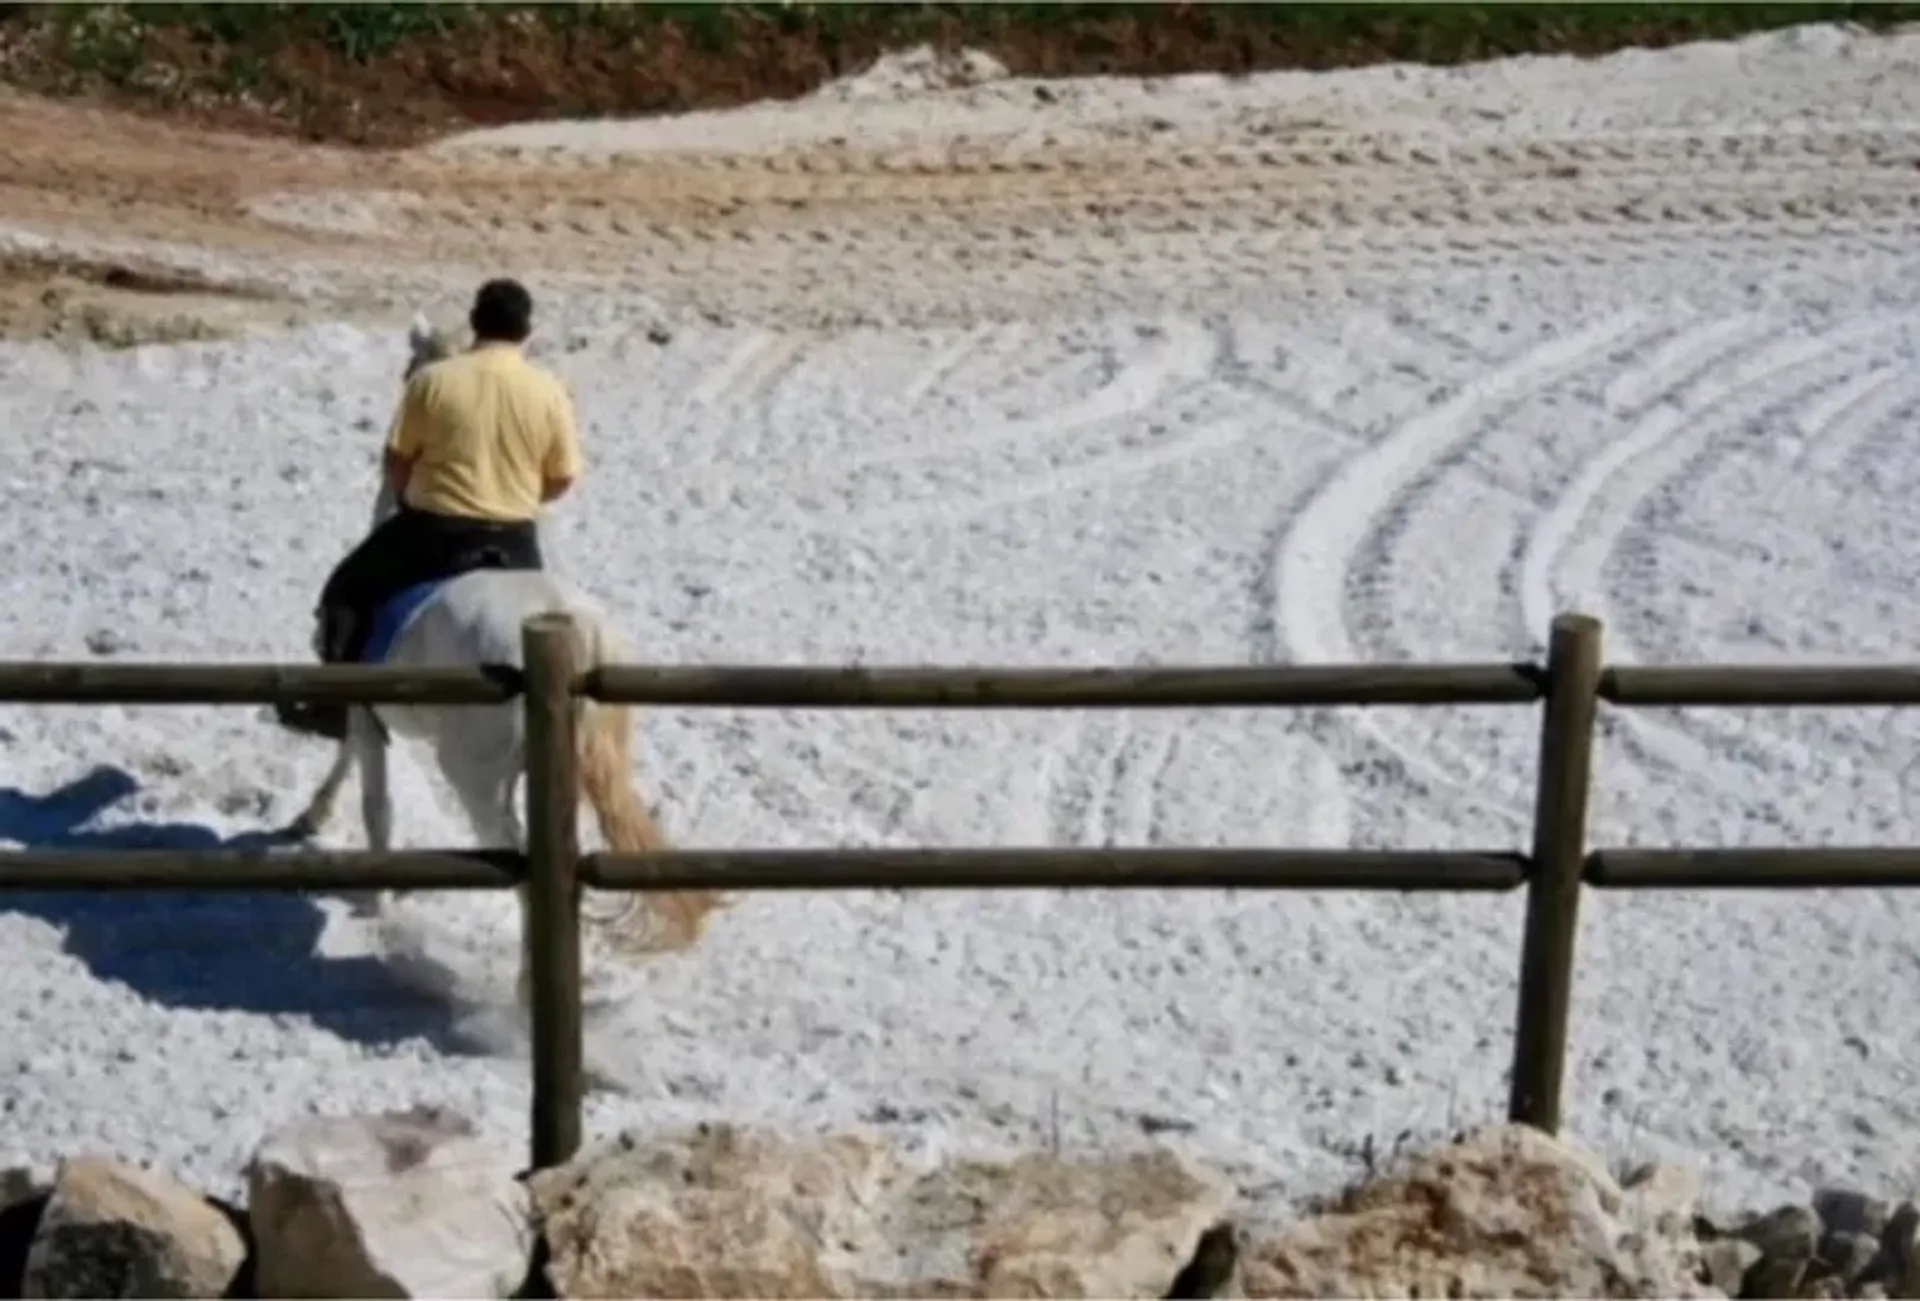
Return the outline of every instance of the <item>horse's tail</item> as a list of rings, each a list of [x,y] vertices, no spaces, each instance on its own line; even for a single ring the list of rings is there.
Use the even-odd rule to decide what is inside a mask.
[[[624,853],[660,852],[671,848],[663,832],[641,802],[631,783],[633,714],[628,706],[581,700],[580,704],[581,778],[583,792],[594,811],[602,835],[612,850]]]
[[[672,848],[664,833],[643,804],[632,780],[633,712],[629,706],[582,699],[576,702],[582,793],[593,810],[602,836],[611,850],[622,853],[654,853]],[[637,942],[650,912],[664,930],[640,943],[648,949],[681,949],[698,942],[711,913],[726,904],[723,896],[714,891],[682,891],[636,895],[609,928],[630,943]],[[589,623],[582,648],[588,668],[612,660],[600,630]]]

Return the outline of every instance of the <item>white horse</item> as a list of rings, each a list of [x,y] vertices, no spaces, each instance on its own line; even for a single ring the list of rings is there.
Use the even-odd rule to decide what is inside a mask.
[[[393,809],[388,767],[389,736],[427,742],[483,847],[524,850],[524,830],[515,806],[515,789],[524,772],[523,707],[514,701],[496,706],[357,705],[349,711],[348,731],[332,766],[292,829],[304,839],[318,834],[327,825],[347,776],[358,765],[362,782],[362,814],[369,848],[383,852],[392,845]],[[527,619],[550,612],[570,615],[579,634],[576,665],[583,670],[624,660],[626,650],[591,599],[573,585],[545,571],[481,570],[457,576],[431,595],[402,625],[383,662],[399,666],[522,665],[521,628]],[[669,848],[666,839],[632,783],[633,712],[629,707],[583,700],[577,701],[582,795],[593,808],[604,841],[617,852],[651,852]],[[692,891],[621,897],[610,909],[590,905],[582,909],[589,927],[612,949],[637,954],[679,950],[697,943],[712,912],[726,903],[716,892]],[[412,354],[404,376],[450,354],[450,344],[440,332],[417,317],[409,336]],[[377,525],[398,507],[384,474],[372,521]],[[525,1005],[528,972],[523,950],[518,992]],[[525,886],[517,892],[525,931]]]

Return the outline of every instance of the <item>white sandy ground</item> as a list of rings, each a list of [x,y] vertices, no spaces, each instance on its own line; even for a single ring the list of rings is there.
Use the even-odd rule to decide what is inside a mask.
[[[672,123],[514,128],[491,137],[533,146],[738,149],[860,128],[858,104],[932,140],[987,111],[1029,133],[1116,130],[1152,112],[1155,136],[1225,141],[1242,118],[1317,100],[1347,128],[1437,141],[1592,169],[1596,191],[1751,201],[1725,221],[1505,222],[1506,236],[1449,261],[1379,211],[1349,287],[1249,255],[1229,192],[1207,222],[1128,243],[1101,295],[1076,299],[1059,280],[1016,311],[967,313],[1018,282],[971,277],[909,231],[834,282],[848,294],[877,279],[875,319],[923,315],[935,325],[792,329],[773,279],[674,280],[654,266],[637,293],[551,292],[545,355],[577,388],[592,470],[547,526],[554,561],[605,599],[643,656],[667,662],[1218,663],[1536,657],[1555,610],[1602,614],[1614,661],[1911,660],[1920,622],[1911,582],[1920,542],[1920,41],[1815,28],[1733,45],[1449,70],[1061,85],[1045,107],[1026,83],[899,99],[841,96]],[[1168,1140],[1241,1171],[1259,1197],[1290,1201],[1351,1177],[1361,1142],[1433,1137],[1503,1110],[1522,905],[1520,897],[1045,893],[757,895],[720,920],[702,949],[608,981],[589,1053],[623,1089],[594,1095],[590,1129],[719,1116],[799,1127],[878,1122],[926,1143],[1113,1145],[1174,1121]],[[658,712],[646,719],[643,779],[687,845],[1170,843],[1524,848],[1538,717],[1528,710],[1015,714]],[[0,347],[0,474],[10,505],[0,655],[303,659],[315,587],[366,521],[376,449],[405,347],[399,334],[333,325],[290,336],[102,355]],[[85,1146],[153,1160],[225,1191],[263,1129],[308,1111],[443,1102],[522,1142],[526,1064],[458,1041],[475,1017],[433,998],[332,900],[0,898],[0,1158],[43,1162]],[[1920,960],[1911,894],[1597,894],[1586,902],[1568,1085],[1571,1131],[1616,1156],[1703,1162],[1719,1207],[1762,1205],[1825,1181],[1920,1193]],[[1914,721],[1892,710],[1608,714],[1593,835],[1600,844],[1902,843],[1920,824]],[[22,842],[204,843],[279,824],[299,809],[330,755],[240,709],[0,709],[0,836]],[[504,897],[410,901],[408,931],[473,999],[498,989],[511,956]],[[428,776],[400,766],[403,844],[461,843],[468,834]],[[1210,307],[1193,280],[1230,261],[1235,290]],[[1767,205],[1814,188],[1828,207],[1796,216]],[[693,315],[737,282],[725,327]],[[351,794],[333,842],[361,844]],[[1440,182],[1482,185],[1466,156]]]

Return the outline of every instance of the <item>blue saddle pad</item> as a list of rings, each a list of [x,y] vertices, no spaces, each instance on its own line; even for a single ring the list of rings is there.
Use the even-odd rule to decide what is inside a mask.
[[[387,601],[375,614],[360,656],[361,663],[381,663],[390,651],[396,638],[420,607],[449,581],[442,579],[420,583],[405,589]]]

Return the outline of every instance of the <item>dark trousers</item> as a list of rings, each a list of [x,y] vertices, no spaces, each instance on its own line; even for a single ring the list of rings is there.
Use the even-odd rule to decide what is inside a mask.
[[[324,586],[320,602],[323,625],[323,659],[334,662],[357,660],[376,611],[389,600],[414,584],[447,579],[478,569],[543,569],[536,521],[499,521],[445,516],[403,506],[373,531],[339,563]]]

